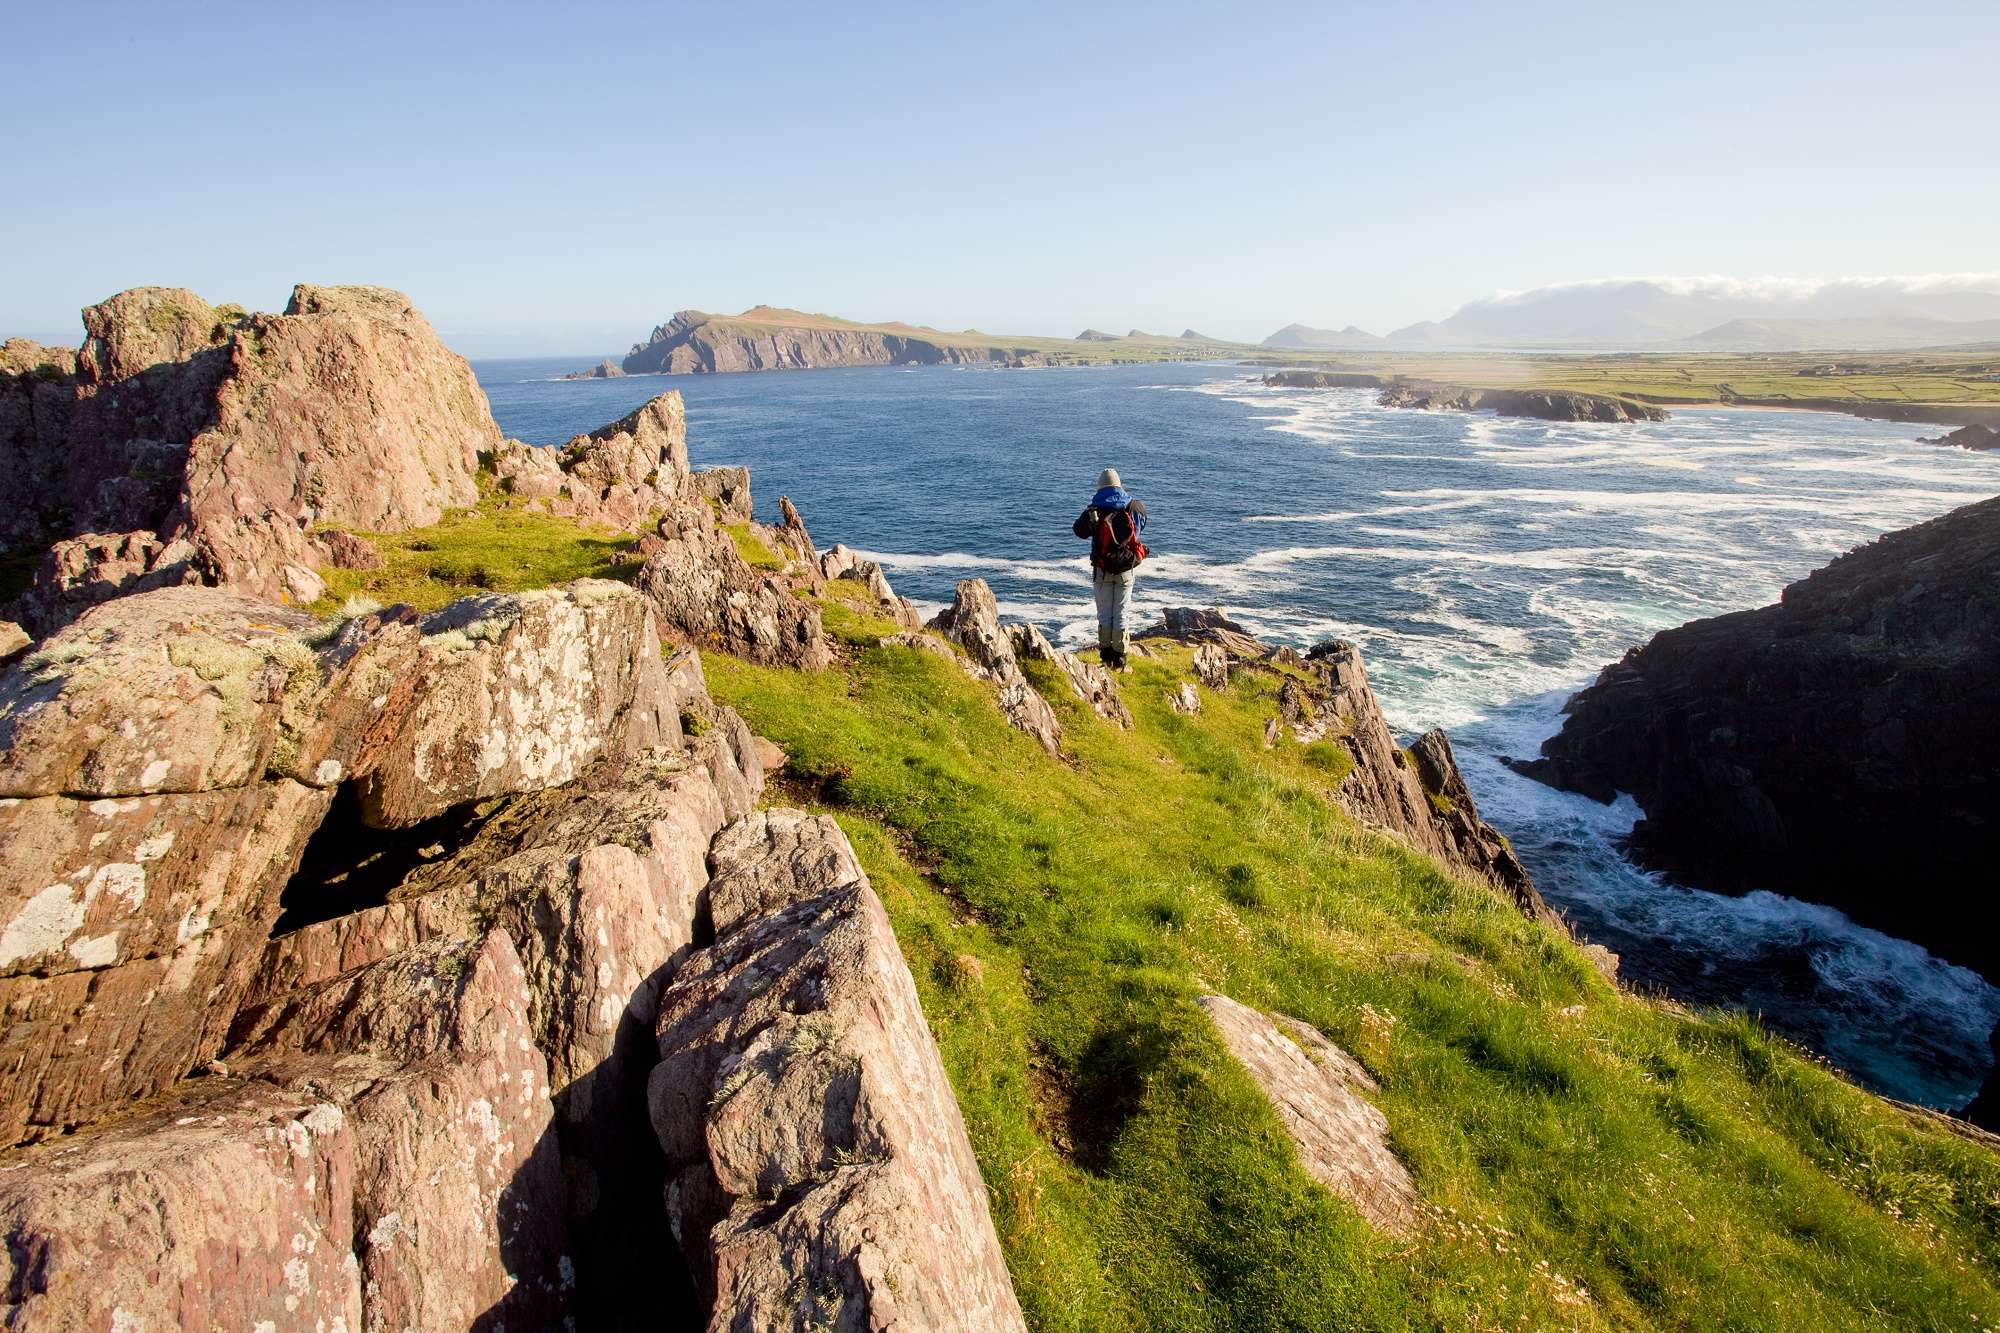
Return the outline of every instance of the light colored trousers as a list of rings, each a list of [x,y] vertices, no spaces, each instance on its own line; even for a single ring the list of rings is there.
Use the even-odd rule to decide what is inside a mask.
[[[1117,574],[1093,573],[1093,588],[1098,620],[1098,644],[1101,652],[1112,651],[1122,654],[1128,651],[1129,641],[1127,622],[1136,569]]]

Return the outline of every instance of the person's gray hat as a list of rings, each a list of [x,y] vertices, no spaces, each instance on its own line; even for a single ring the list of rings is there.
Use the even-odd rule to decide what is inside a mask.
[[[1107,468],[1102,471],[1098,480],[1098,489],[1111,488],[1122,488],[1122,482],[1117,471],[1112,468]]]

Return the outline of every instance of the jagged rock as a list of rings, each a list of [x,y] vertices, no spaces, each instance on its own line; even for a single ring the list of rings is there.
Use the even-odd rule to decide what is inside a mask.
[[[1528,872],[1505,837],[1479,819],[1476,804],[1459,769],[1448,736],[1438,728],[1424,733],[1409,749],[1419,781],[1457,861],[1474,868],[1510,893],[1525,913],[1559,925],[1556,915],[1543,903]],[[1607,956],[1611,975],[1616,973],[1616,955],[1598,945],[1602,956],[1592,960],[1602,970]]]
[[[1122,700],[1110,672],[1100,665],[1085,662],[1074,653],[1055,648],[1036,626],[1024,624],[1007,626],[1009,638],[1017,659],[1048,661],[1055,665],[1065,678],[1076,697],[1090,705],[1095,713],[1123,729],[1130,729],[1133,724],[1131,713]]]
[[[426,945],[272,1000],[238,1015],[225,1062],[234,1072],[262,1069],[292,1080],[311,1077],[330,1059],[360,1055],[377,1060],[383,1078],[347,1107],[356,1140],[352,1211],[366,1328],[471,1328],[479,1325],[554,1326],[562,1292],[561,1170],[551,1122],[547,1068],[532,1039],[526,978],[508,936],[496,929],[480,939]]]
[[[1360,1094],[1379,1090],[1375,1081],[1359,1064],[1312,1026],[1284,1015],[1268,1016],[1220,995],[1204,995],[1197,1000],[1215,1024],[1229,1050],[1264,1091],[1295,1144],[1308,1173],[1363,1214],[1377,1228],[1398,1235],[1411,1233],[1417,1222],[1418,1194],[1406,1170],[1388,1144],[1388,1119]]]
[[[1001,709],[1011,725],[1035,737],[1049,754],[1058,755],[1061,729],[1052,709],[1021,673],[1010,640],[999,624],[997,604],[989,587],[983,579],[968,579],[957,583],[954,601],[928,625],[958,644],[977,671],[996,685]]]
[[[718,647],[756,661],[819,669],[832,661],[818,610],[745,562],[707,504],[689,502],[672,507],[660,523],[656,546],[651,547],[634,579],[634,586],[652,602],[662,633],[679,644]]]
[[[1424,757],[1415,761],[1398,748],[1369,683],[1358,650],[1343,640],[1317,645],[1304,662],[1314,679],[1310,685],[1289,677],[1280,688],[1280,706],[1289,721],[1296,709],[1302,720],[1291,723],[1300,739],[1333,736],[1347,751],[1354,764],[1334,792],[1341,804],[1363,821],[1391,833],[1446,864],[1485,879],[1507,892],[1526,915],[1565,930],[1561,918],[1545,903],[1504,837],[1481,820],[1442,731],[1423,741]]]
[[[284,315],[246,315],[177,289],[138,288],[84,311],[87,338],[68,382],[59,475],[38,511],[43,545],[94,534],[46,566],[18,607],[25,624],[44,634],[106,596],[187,581],[228,584],[263,600],[284,602],[314,591],[322,550],[307,534],[313,524],[333,523],[368,531],[390,531],[437,522],[447,508],[475,502],[477,456],[500,438],[467,364],[444,347],[406,298],[384,288],[298,286]],[[36,422],[29,472],[48,473],[46,442],[57,427],[51,411]],[[0,430],[0,448],[23,449],[23,432]]]
[[[498,933],[479,944],[454,944],[406,954],[247,1016],[245,1041],[228,1057],[233,1074],[191,1082],[142,1112],[9,1157],[0,1166],[0,1225],[10,1240],[0,1259],[11,1328],[181,1328],[362,1329],[554,1326],[561,1287],[559,1236],[550,1225],[559,1188],[540,1058],[527,1040],[526,991],[512,950]]]
[[[718,466],[694,472],[693,479],[697,493],[712,504],[726,522],[749,522],[754,517],[749,472],[742,466]]]
[[[1228,655],[1218,643],[1200,643],[1195,646],[1193,653],[1193,667],[1199,680],[1213,690],[1222,690],[1228,686]]]
[[[0,620],[0,668],[9,665],[25,654],[32,645],[33,641],[18,624],[10,621]]]
[[[603,379],[624,377],[626,373],[618,363],[608,358],[595,366],[585,370],[570,372],[559,377],[564,380],[580,380]]]
[[[1182,682],[1176,689],[1168,691],[1166,697],[1170,709],[1177,713],[1190,716],[1200,713],[1201,703],[1199,694],[1193,682]]]
[[[1604,670],[1596,682],[1569,701],[1561,733],[1543,743],[1543,759],[1518,767],[1553,784],[1604,800],[1629,791],[1644,811],[1629,844],[1637,860],[1693,885],[1724,891],[1773,890],[1836,906],[1867,925],[1919,942],[1948,960],[2000,977],[2000,936],[1967,925],[1985,911],[1984,891],[2000,848],[1999,712],[1992,683],[2000,677],[2000,500],[1986,500],[1862,546],[1785,589],[1778,604],[1667,629]]]
[[[487,457],[500,488],[543,510],[623,533],[638,531],[654,514],[694,492],[687,452],[684,403],[678,390],[658,395],[619,421],[577,437],[557,448],[541,448],[513,440],[501,441]]]
[[[710,897],[717,942],[692,956],[665,991],[656,1028],[660,1057],[648,1090],[652,1121],[674,1176],[668,1196],[677,1234],[710,1311],[709,1328],[919,1328],[968,1331],[1023,1328],[964,1126],[885,914],[833,820],[782,810],[754,814],[717,837]]]

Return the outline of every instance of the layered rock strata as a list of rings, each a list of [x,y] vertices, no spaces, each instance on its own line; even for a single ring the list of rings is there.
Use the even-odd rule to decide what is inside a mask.
[[[1022,673],[1009,635],[999,624],[997,603],[984,579],[967,579],[957,584],[954,601],[931,621],[929,626],[959,646],[976,677],[992,681],[997,690],[999,705],[1010,725],[1033,736],[1051,756],[1060,754],[1061,726],[1049,705]]]
[[[1628,791],[1645,811],[1629,842],[1637,859],[1689,883],[1721,890],[1773,889],[1839,907],[1869,925],[1919,941],[1945,957],[2000,977],[2000,951],[1991,932],[1965,928],[2000,850],[1999,709],[1991,685],[2000,675],[2000,500],[1987,500],[1862,546],[1785,589],[1778,604],[1666,630],[1603,671],[1595,683],[1568,702],[1563,728],[1522,771],[1603,801]]]
[[[672,1173],[668,1196],[678,1237],[709,1309],[709,1329],[812,1328],[1023,1329],[965,1129],[884,911],[836,824],[795,811],[774,809],[726,828],[712,848],[708,904],[716,941],[687,960],[662,996],[656,1028],[659,1056],[649,1095],[652,1120]]]

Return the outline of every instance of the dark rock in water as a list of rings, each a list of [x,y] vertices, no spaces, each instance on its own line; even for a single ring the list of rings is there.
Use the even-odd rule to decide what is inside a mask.
[[[578,380],[601,379],[624,377],[627,372],[616,362],[608,358],[597,365],[586,370],[571,372],[562,376],[563,380]]]
[[[1604,799],[1629,791],[1646,812],[1631,841],[1637,858],[1695,885],[1728,891],[1768,888],[1839,907],[1865,923],[1915,940],[1950,960],[2000,976],[2000,938],[1990,929],[1990,885],[2000,839],[2000,695],[2000,498],[1971,505],[1853,551],[1785,590],[1777,605],[1695,622],[1660,634],[1613,665],[1567,705],[1568,719],[1537,761],[1517,768],[1554,785]]]
[[[1283,370],[1265,376],[1263,382],[1267,387],[1298,388],[1358,387],[1372,388],[1382,386],[1382,376],[1363,372],[1342,372],[1299,370]]]
[[[2000,450],[2000,431],[1984,425],[1972,424],[1950,432],[1940,437],[1924,438],[1919,442],[1944,445],[1976,451]]]
[[[1488,410],[1497,415],[1563,421],[1622,423],[1665,420],[1668,415],[1663,409],[1628,399],[1596,394],[1557,390],[1479,389],[1412,381],[1399,381],[1384,387],[1379,399],[1380,405],[1431,410]]]

